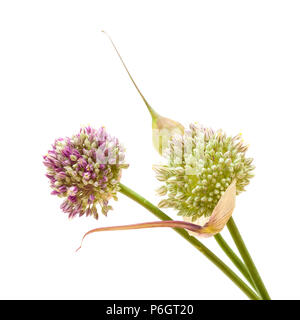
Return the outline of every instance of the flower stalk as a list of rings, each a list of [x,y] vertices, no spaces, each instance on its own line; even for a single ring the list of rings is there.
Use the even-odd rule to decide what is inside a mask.
[[[264,300],[271,300],[270,296],[254,263],[247,248],[237,227],[232,217],[231,217],[227,223],[227,227],[239,251],[241,256],[244,261],[253,280],[256,286],[259,293]]]
[[[261,300],[261,298],[235,273],[221,260],[202,243],[194,237],[190,235],[186,230],[180,228],[174,228],[175,231],[191,244],[199,251],[205,256],[217,267],[229,278],[252,300]],[[142,206],[153,214],[161,220],[167,221],[171,221],[172,219],[157,207],[147,200],[126,186],[119,182],[120,192],[136,202]]]
[[[214,236],[214,237],[216,241],[221,248],[228,257],[242,274],[253,288],[254,290],[258,291],[254,282],[247,268],[243,262],[235,253],[227,243],[220,233],[219,233]]]

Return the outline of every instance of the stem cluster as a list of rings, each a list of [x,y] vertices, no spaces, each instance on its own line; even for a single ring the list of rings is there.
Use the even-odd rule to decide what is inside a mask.
[[[248,282],[250,286],[249,286],[229,267],[211,251],[201,242],[199,240],[192,236],[185,230],[181,228],[174,228],[175,233],[176,232],[192,245],[205,256],[229,278],[252,300],[270,300],[270,297],[259,274],[255,265],[247,249],[239,231],[232,217],[226,225],[227,226],[234,241],[242,258],[242,260],[236,255],[220,234],[216,234],[215,238],[217,242],[226,254]],[[161,220],[165,221],[169,221],[173,220],[156,206],[126,186],[120,183],[120,192],[141,205]]]

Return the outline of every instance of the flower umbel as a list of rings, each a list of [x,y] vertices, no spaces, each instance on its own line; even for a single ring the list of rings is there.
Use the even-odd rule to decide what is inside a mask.
[[[190,130],[185,130],[184,135],[177,135],[173,136],[165,153],[167,160],[167,164],[153,166],[158,180],[165,183],[157,190],[158,194],[167,198],[161,200],[158,206],[162,208],[172,207],[178,210],[178,215],[185,217],[185,220],[194,222],[201,217],[210,217],[213,211],[221,197],[234,180],[236,185],[236,194],[241,193],[249,183],[250,178],[253,177],[252,171],[255,167],[251,165],[253,158],[246,158],[245,153],[248,148],[241,139],[241,135],[232,137],[225,134],[222,130],[214,131],[196,124],[190,124]]]
[[[90,127],[86,127],[81,129],[79,133],[70,137],[56,139],[52,147],[44,157],[44,163],[47,168],[47,173],[46,175],[49,179],[53,194],[66,199],[61,205],[61,209],[68,214],[70,218],[84,215],[93,217],[98,219],[97,203],[101,206],[101,210],[104,215],[113,208],[107,203],[111,197],[117,200],[118,182],[120,181],[122,169],[129,167],[124,162],[125,155],[124,148],[120,144],[117,138],[110,136],[102,126],[98,131]]]

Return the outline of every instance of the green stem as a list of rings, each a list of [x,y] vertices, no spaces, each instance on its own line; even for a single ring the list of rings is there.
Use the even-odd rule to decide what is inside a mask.
[[[199,251],[203,254],[213,263],[226,275],[252,300],[260,300],[260,299],[253,290],[242,281],[229,267],[204,245],[194,237],[189,235],[187,231],[183,229],[174,228],[175,231],[191,244]],[[124,185],[120,183],[120,192],[133,200],[141,205],[161,220],[173,220],[163,212],[157,207],[141,196],[129,188]]]
[[[231,217],[227,223],[227,227],[239,251],[241,256],[244,261],[253,280],[256,286],[259,293],[264,300],[269,300],[271,299],[263,282],[253,261],[246,246],[236,225],[232,217]]]
[[[230,259],[233,263],[244,276],[247,280],[252,286],[256,291],[257,289],[249,272],[247,268],[243,262],[235,253],[227,243],[221,235],[220,233],[214,236],[215,239],[221,248],[224,252]]]

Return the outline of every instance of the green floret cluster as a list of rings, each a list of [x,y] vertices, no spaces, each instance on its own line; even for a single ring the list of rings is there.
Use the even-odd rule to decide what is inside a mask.
[[[210,216],[217,203],[222,195],[234,179],[236,179],[236,184],[237,194],[241,193],[249,183],[254,167],[252,164],[253,158],[247,158],[245,154],[248,148],[243,142],[240,134],[233,137],[227,135],[222,130],[214,131],[196,124],[191,124],[189,130],[185,130],[184,135],[176,135],[172,137],[164,154],[167,159],[167,165],[154,165],[157,179],[164,183],[157,191],[160,196],[164,196],[164,199],[160,201],[159,207],[164,208],[174,208],[178,211],[178,215],[189,217],[194,221],[202,216],[206,217]]]

